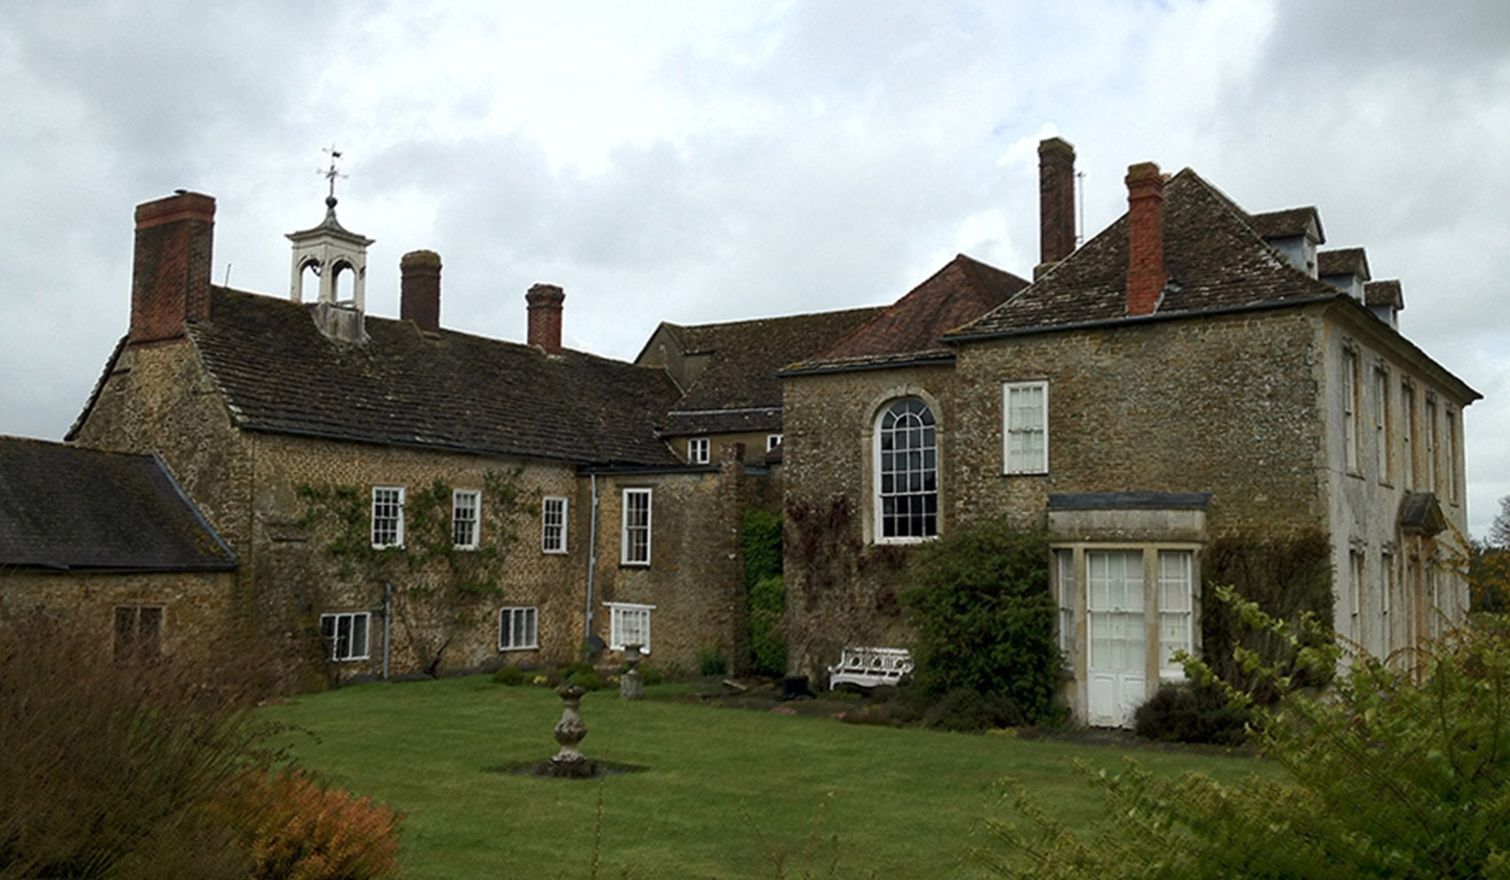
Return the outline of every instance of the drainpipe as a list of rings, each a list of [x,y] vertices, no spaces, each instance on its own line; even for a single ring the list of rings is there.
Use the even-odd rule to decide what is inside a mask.
[[[594,579],[596,563],[596,536],[599,499],[596,473],[590,476],[591,484],[590,529],[588,547],[588,564],[584,629],[584,644],[592,635],[593,614]]]
[[[384,580],[384,639],[382,677],[386,682],[390,677],[391,643],[392,595],[391,582]]]

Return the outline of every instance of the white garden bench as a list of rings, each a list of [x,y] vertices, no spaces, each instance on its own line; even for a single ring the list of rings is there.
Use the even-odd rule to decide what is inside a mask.
[[[868,688],[885,685],[894,686],[913,671],[914,663],[907,649],[876,647],[846,647],[842,651],[839,663],[828,668],[830,691],[842,683]]]

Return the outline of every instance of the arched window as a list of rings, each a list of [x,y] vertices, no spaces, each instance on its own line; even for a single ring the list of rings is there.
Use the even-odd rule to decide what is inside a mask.
[[[894,401],[885,407],[879,418],[876,434],[876,505],[877,539],[883,541],[902,541],[923,539],[937,535],[938,490],[935,416],[921,398],[910,397]]]

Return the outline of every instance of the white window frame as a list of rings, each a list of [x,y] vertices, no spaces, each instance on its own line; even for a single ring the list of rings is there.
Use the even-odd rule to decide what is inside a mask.
[[[1439,457],[1437,427],[1437,401],[1429,393],[1425,401],[1424,418],[1426,423],[1424,456],[1426,463],[1426,474],[1425,487],[1427,492],[1438,493],[1439,479]]]
[[[1390,378],[1388,370],[1381,366],[1374,368],[1375,427],[1377,480],[1382,484],[1391,485],[1393,476],[1392,459],[1392,450],[1390,440],[1391,415],[1390,398]]]
[[[766,452],[772,451],[783,442],[783,433],[772,433],[767,435],[766,440]]]
[[[1049,398],[1048,382],[1044,380],[1003,383],[1002,402],[1003,448],[1003,475],[1039,475],[1048,473],[1049,449],[1049,427],[1048,420]],[[1014,392],[1022,392],[1031,390],[1041,391],[1041,405],[1038,412],[1038,426],[1013,425],[1012,397]],[[1042,453],[1037,460],[1014,468],[1012,464],[1012,445],[1014,434],[1021,436],[1042,435]]]
[[[1415,492],[1417,484],[1415,458],[1415,448],[1418,444],[1416,434],[1418,426],[1415,410],[1415,388],[1407,381],[1401,381],[1401,415],[1403,422],[1401,434],[1403,451],[1402,472],[1402,488],[1408,492]]]
[[[621,651],[625,649],[623,618],[629,615],[639,616],[643,614],[642,623],[643,640],[641,644],[641,653],[650,654],[652,613],[656,609],[655,605],[636,603],[607,602],[603,604],[610,609],[610,631],[609,646],[611,650]]]
[[[500,652],[531,650],[539,650],[538,627],[538,608],[534,606],[503,606],[499,612],[499,625],[498,644]]]
[[[1457,476],[1457,448],[1458,444],[1457,417],[1457,411],[1450,406],[1444,408],[1444,425],[1446,429],[1446,462],[1448,489],[1448,499],[1450,503],[1455,504],[1459,503],[1459,482]]]
[[[711,443],[709,437],[693,437],[688,439],[687,454],[688,462],[692,464],[708,464],[711,459]]]
[[[556,555],[568,553],[567,532],[569,501],[565,496],[544,496],[542,500],[542,553]],[[551,525],[556,525],[559,530],[554,543],[551,539]],[[558,522],[552,523],[552,506],[558,507],[557,516]]]
[[[481,515],[481,490],[458,489],[453,491],[452,529],[453,547],[459,550],[476,550],[480,545]],[[458,527],[465,524],[470,525],[470,542],[456,542]],[[470,512],[470,518],[464,518],[462,514]]]
[[[405,539],[405,518],[404,513],[406,498],[406,489],[402,486],[376,485],[372,488],[370,530],[371,545],[375,550],[393,547],[403,548]],[[387,542],[379,542],[379,509],[380,503],[391,503],[396,505],[397,511],[394,517],[384,517],[383,522],[393,521],[394,540]],[[380,493],[397,493],[391,501],[379,502]]]
[[[371,613],[366,611],[359,612],[340,612],[322,613],[320,617],[321,636],[328,641],[329,651],[329,660],[333,662],[355,662],[370,659],[371,637]],[[348,651],[347,656],[338,656],[340,624],[343,618],[349,620]],[[358,620],[362,629],[362,644],[363,652],[359,655],[354,653],[352,649],[353,637],[357,631]],[[325,624],[329,619],[332,623],[330,636],[325,634]]]
[[[1358,403],[1359,399],[1359,356],[1357,351],[1351,348],[1344,348],[1343,355],[1342,399],[1344,458],[1345,471],[1350,475],[1361,476],[1361,464],[1359,450],[1360,423]]]
[[[1349,580],[1348,585],[1352,630],[1351,637],[1356,644],[1361,645],[1363,637],[1362,626],[1363,621],[1362,606],[1363,585],[1366,571],[1366,555],[1364,549],[1354,547],[1349,550]]]
[[[1076,597],[1078,593],[1075,566],[1075,551],[1071,548],[1054,548],[1052,552],[1054,559],[1054,585],[1057,610],[1057,625],[1058,644],[1067,665],[1073,668],[1076,649]]]
[[[1177,616],[1183,618],[1183,645],[1187,654],[1195,656],[1194,626],[1196,585],[1198,580],[1195,551],[1176,549],[1158,549],[1155,554],[1155,571],[1157,591],[1155,596],[1159,627],[1158,648],[1161,680],[1182,681],[1186,678],[1183,666],[1172,662],[1166,654],[1164,632],[1165,619]],[[1172,583],[1178,584],[1178,580],[1167,577],[1164,562],[1166,558],[1178,558],[1183,559],[1184,609],[1169,611],[1165,608],[1166,585]]]
[[[938,537],[941,514],[940,492],[942,468],[938,434],[938,420],[932,404],[917,394],[890,399],[877,412],[874,424],[872,481],[874,541],[881,544],[910,544],[933,540]],[[900,453],[900,449],[885,450],[887,432],[898,430],[883,427],[887,417],[897,405],[913,401],[920,405],[932,424],[925,424],[923,430],[933,432],[932,444],[904,451],[909,453],[916,452],[923,456],[923,463],[916,472],[908,468],[889,474],[884,469],[885,455]],[[923,534],[887,535],[886,501],[893,498],[898,505],[905,502],[910,506],[913,498],[921,499],[924,510]],[[914,490],[897,488],[897,477],[909,478],[915,474],[920,476],[921,488]],[[933,531],[926,531],[927,505],[932,498]],[[933,453],[933,465],[930,470],[925,463],[929,451]],[[884,488],[889,475],[893,481],[893,489],[889,491]],[[931,470],[933,489],[926,488]],[[907,514],[909,524],[913,514]]]
[[[653,528],[653,488],[626,488],[622,490],[621,501],[621,565],[648,567],[651,563]],[[632,497],[643,497],[644,526],[636,525],[632,527],[630,521]],[[632,530],[644,529],[644,543],[643,558],[632,557]]]

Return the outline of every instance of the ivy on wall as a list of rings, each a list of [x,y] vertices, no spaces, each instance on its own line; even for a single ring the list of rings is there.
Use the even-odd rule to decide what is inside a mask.
[[[751,669],[758,673],[777,675],[785,673],[787,660],[786,643],[779,626],[786,602],[784,581],[782,577],[782,519],[779,511],[749,510],[742,515],[740,533],[741,552],[743,561],[749,635]]]
[[[1202,579],[1208,590],[1216,586],[1227,586],[1269,616],[1299,630],[1302,615],[1308,612],[1324,623],[1332,621],[1334,603],[1330,540],[1320,529],[1311,529],[1299,533],[1275,536],[1231,535],[1215,539],[1204,554]],[[1286,670],[1295,662],[1295,649],[1289,642],[1268,631],[1243,626],[1231,604],[1207,600],[1202,605],[1201,624],[1203,660],[1220,679],[1251,694],[1263,705],[1279,697],[1261,678],[1246,668],[1233,656],[1238,647],[1253,651],[1269,666]]]
[[[393,614],[425,674],[436,675],[447,651],[458,635],[490,615],[503,592],[507,558],[518,539],[518,521],[539,511],[522,496],[520,469],[504,470],[491,469],[484,473],[477,548],[464,550],[453,545],[453,487],[441,480],[407,492],[404,505],[404,546],[375,548],[371,543],[371,491],[355,485],[302,485],[297,492],[305,507],[302,523],[334,564],[336,582],[380,598],[385,583],[393,587]]]

